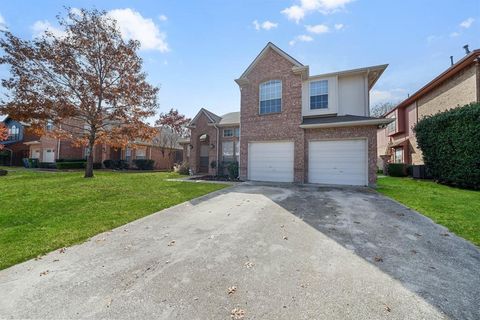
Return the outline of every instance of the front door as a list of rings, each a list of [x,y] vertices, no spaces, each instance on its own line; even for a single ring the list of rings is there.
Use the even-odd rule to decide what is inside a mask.
[[[208,172],[209,166],[209,145],[201,145],[200,148],[200,155],[199,172],[206,173]]]

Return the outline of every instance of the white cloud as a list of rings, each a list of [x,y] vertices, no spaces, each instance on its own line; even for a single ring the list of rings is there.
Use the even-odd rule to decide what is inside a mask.
[[[311,33],[317,34],[328,33],[330,30],[328,26],[323,24],[320,24],[316,25],[307,25],[305,26],[307,31]]]
[[[258,20],[255,20],[251,23],[253,24],[255,29],[258,30],[262,29],[266,30],[270,30],[278,27],[278,23],[275,23],[267,20],[262,23],[259,23]]]
[[[0,30],[3,30],[7,28],[7,25],[5,20],[3,16],[0,13]]]
[[[393,103],[399,102],[407,98],[407,92],[405,89],[401,88],[394,88],[396,89],[384,90],[379,90],[375,89],[371,90],[370,99],[370,104],[373,106],[379,103],[388,102],[395,102]]]
[[[344,28],[344,25],[340,23],[341,24],[335,24],[334,27],[336,30],[340,30]]]
[[[457,37],[461,34],[458,32],[452,32],[451,34],[450,32],[450,37]]]
[[[471,27],[471,26],[475,20],[476,19],[469,17],[471,18],[469,18],[465,20],[460,23],[460,27],[467,29]]]
[[[304,18],[306,14],[316,11],[326,14],[332,13],[339,10],[344,8],[346,4],[351,2],[354,0],[300,0],[299,5],[297,4],[291,6],[281,11],[289,20],[293,20],[297,23]]]
[[[45,32],[46,31],[48,31],[57,37],[61,37],[65,36],[65,31],[64,31],[59,28],[52,25],[49,21],[45,20],[37,20],[32,26],[33,35],[34,37],[38,37],[42,36]]]
[[[159,27],[149,18],[144,18],[140,13],[129,8],[123,9],[116,9],[106,12],[108,16],[116,20],[123,37],[126,39],[132,39],[140,41],[142,50],[158,50],[161,52],[167,52],[170,50],[166,39],[166,34],[160,31]]]
[[[162,14],[158,17],[159,20],[163,22],[168,20],[168,17],[166,15]]]
[[[308,35],[299,35],[289,42],[289,45],[293,46],[294,45],[298,42],[310,42],[314,40],[313,37],[312,37]]]

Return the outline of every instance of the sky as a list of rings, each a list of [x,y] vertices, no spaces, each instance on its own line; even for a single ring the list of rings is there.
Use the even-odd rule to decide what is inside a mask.
[[[233,79],[237,79],[270,40],[305,65],[309,65],[311,75],[388,63],[389,67],[371,91],[371,105],[383,102],[399,102],[420,88],[437,75],[450,66],[450,55],[457,61],[465,55],[464,45],[469,43],[470,49],[480,48],[480,0],[447,1],[443,0],[238,0],[171,0],[141,1],[111,0],[93,1],[23,1],[5,1],[0,4],[0,28],[7,28],[21,38],[31,39],[46,29],[59,32],[56,15],[65,12],[64,7],[104,9],[118,21],[123,36],[141,41],[140,53],[150,83],[159,87],[159,112],[166,112],[172,107],[192,118],[202,106],[219,115],[233,111],[239,111],[240,91]],[[8,77],[8,67],[0,66],[0,78]]]

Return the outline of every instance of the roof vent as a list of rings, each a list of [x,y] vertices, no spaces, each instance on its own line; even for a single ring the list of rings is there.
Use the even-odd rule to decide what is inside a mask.
[[[465,51],[466,55],[468,55],[470,53],[469,46],[468,44],[467,44],[463,46],[463,48]]]
[[[453,67],[454,63],[453,56],[450,56],[451,67],[452,65]]]

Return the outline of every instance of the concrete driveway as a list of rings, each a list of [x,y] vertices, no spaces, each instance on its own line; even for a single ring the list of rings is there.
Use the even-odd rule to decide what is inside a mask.
[[[191,319],[478,319],[480,315],[480,251],[474,246],[450,233],[426,218],[368,189],[353,189],[248,185],[243,184],[160,212],[98,236],[83,244],[51,253],[38,260],[31,260],[0,272],[0,318],[44,318]]]

